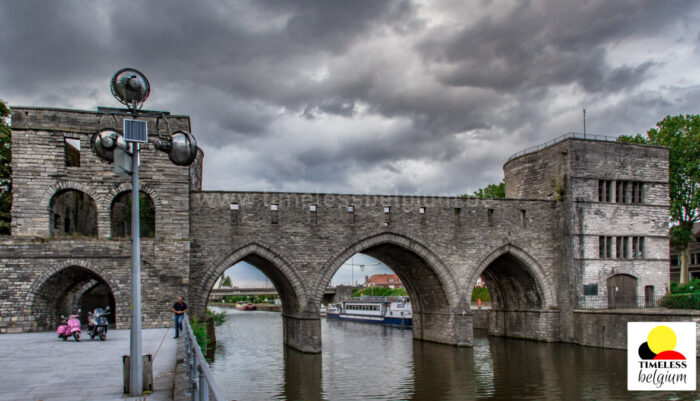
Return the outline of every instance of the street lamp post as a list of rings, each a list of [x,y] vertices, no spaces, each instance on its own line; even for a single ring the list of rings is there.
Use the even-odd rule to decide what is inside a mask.
[[[116,72],[110,81],[112,94],[130,110],[109,109],[103,113],[124,116],[124,129],[121,133],[114,129],[101,129],[92,136],[91,145],[94,152],[105,161],[115,163],[115,172],[121,177],[132,177],[132,200],[131,233],[132,239],[131,278],[131,317],[130,340],[129,391],[130,396],[140,396],[143,392],[143,384],[141,287],[140,222],[139,143],[148,143],[147,123],[136,119],[140,117],[155,117],[167,119],[166,113],[158,112],[140,111],[141,107],[150,94],[150,84],[142,73],[134,69],[125,68]],[[197,141],[191,133],[183,131],[171,132],[168,124],[169,138],[157,138],[154,142],[155,148],[168,154],[171,161],[176,165],[185,166],[189,165],[195,160],[197,153]]]
[[[129,373],[130,383],[129,391],[132,396],[141,395],[143,386],[143,372],[141,326],[142,319],[141,306],[141,266],[140,243],[140,188],[138,171],[139,163],[139,143],[133,143],[132,172],[132,225],[131,229],[132,239],[132,274],[131,278],[132,288],[132,304],[130,338],[130,369]]]

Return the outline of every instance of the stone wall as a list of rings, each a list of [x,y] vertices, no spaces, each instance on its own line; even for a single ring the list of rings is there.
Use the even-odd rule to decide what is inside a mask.
[[[620,288],[608,288],[608,280],[621,274],[630,275],[636,280],[635,290],[630,292],[629,298],[645,298],[645,287],[653,288],[654,296],[661,296],[667,291],[668,281],[668,149],[662,147],[593,140],[566,139],[539,151],[510,160],[504,166],[507,197],[557,199],[562,211],[559,230],[566,245],[561,249],[563,262],[559,284],[559,303],[563,341],[574,341],[572,310],[580,305],[593,305],[600,308],[607,308],[609,291],[614,292]],[[631,243],[634,237],[643,237],[643,257],[632,257]],[[602,258],[599,251],[602,236],[613,243],[610,258],[606,252]],[[618,237],[622,241],[627,238],[627,257],[618,256],[616,247]],[[632,184],[642,186],[642,201],[633,203]],[[626,188],[625,197],[617,198],[618,188]],[[601,201],[599,190],[608,187]],[[584,294],[584,285],[588,286],[590,293]]]
[[[661,296],[667,277],[668,154],[666,148],[570,139],[509,161],[504,166],[507,199],[468,199],[444,197],[201,191],[203,154],[189,167],[175,166],[149,143],[142,147],[141,189],[152,198],[156,211],[155,238],[142,238],[144,327],[171,325],[169,307],[176,296],[184,294],[194,315],[203,315],[213,282],[228,268],[241,260],[253,264],[269,277],[283,300],[284,342],[306,352],[320,352],[319,308],[326,287],[337,270],[353,255],[361,251],[384,262],[398,274],[410,294],[414,311],[414,338],[458,345],[471,345],[473,327],[485,324],[480,314],[476,323],[469,302],[475,281],[482,275],[494,295],[493,309],[489,311],[488,326],[492,334],[556,341],[576,341],[574,308],[583,296],[583,284],[597,283],[600,294],[606,293],[606,280],[620,271],[636,276],[638,294],[652,284]],[[111,204],[119,194],[131,189],[129,182],[114,175],[112,166],[97,158],[90,149],[90,136],[100,128],[121,128],[121,117],[92,112],[29,108],[12,108],[13,185],[12,237],[0,239],[0,331],[44,330],[52,316],[41,311],[51,297],[63,297],[95,282],[105,282],[115,299],[117,327],[127,327],[130,296],[130,241],[111,237]],[[52,237],[49,207],[55,194],[65,190],[80,191],[95,202],[96,236]],[[637,259],[598,258],[596,245],[600,236],[645,237],[644,257]],[[645,200],[640,204],[598,201],[599,181],[642,182]],[[79,167],[73,153],[70,164],[65,162],[66,137],[79,141]],[[188,116],[171,116],[172,129],[190,130]],[[157,126],[164,135],[165,123],[147,117],[153,140]]]
[[[0,331],[30,331],[47,328],[40,319],[44,309],[35,310],[35,301],[43,285],[49,283],[57,303],[63,294],[74,286],[93,278],[98,277],[107,283],[115,299],[114,315],[117,328],[128,328],[130,319],[130,266],[131,244],[126,240],[76,239],[27,239],[5,238],[0,241]],[[189,243],[185,241],[158,241],[151,239],[142,239],[142,277],[143,327],[162,327],[172,324],[172,314],[170,308],[177,294],[188,294],[187,278],[188,266],[181,261],[189,259]],[[73,281],[60,285],[51,281],[60,279],[69,267],[79,267],[86,273],[73,277]],[[45,318],[50,326],[56,323],[56,314]],[[65,313],[74,311],[61,311]]]
[[[194,313],[202,313],[209,292],[217,277],[229,267],[251,255],[258,256],[257,266],[267,274],[283,298],[286,292],[297,307],[284,309],[287,317],[318,319],[317,310],[326,287],[337,269],[355,253],[363,252],[386,262],[401,278],[413,300],[415,337],[441,342],[468,343],[472,338],[457,339],[471,324],[455,317],[466,313],[470,321],[468,300],[477,277],[500,256],[509,254],[521,262],[518,266],[527,270],[525,277],[536,282],[540,290],[543,309],[556,304],[556,283],[561,262],[559,250],[561,242],[555,231],[559,212],[552,201],[492,200],[429,197],[371,196],[326,194],[210,192],[191,192],[191,215],[192,256],[190,286]]]
[[[107,283],[116,303],[114,313],[117,328],[128,328],[130,304],[130,268],[131,242],[123,238],[111,238],[111,204],[120,193],[131,190],[131,182],[113,174],[112,166],[98,158],[90,148],[90,138],[98,129],[108,127],[121,129],[122,117],[83,111],[12,107],[13,191],[12,236],[0,239],[0,332],[45,329],[55,323],[57,311],[46,314],[43,293],[59,298],[88,280],[98,278]],[[160,327],[172,324],[170,307],[177,295],[188,295],[190,249],[189,234],[189,189],[201,187],[201,153],[194,167],[179,167],[171,163],[166,154],[154,150],[151,143],[142,145],[140,175],[141,187],[154,201],[156,212],[156,237],[142,239],[142,306],[144,327]],[[79,191],[95,203],[97,217],[96,236],[75,235],[61,238],[51,235],[50,225],[51,221],[50,204],[55,194],[67,189]],[[64,149],[66,137],[80,142],[80,166],[66,166]],[[173,129],[189,130],[189,117],[171,115],[170,121]],[[156,125],[164,135],[165,123],[154,118],[147,118],[151,142],[156,136]],[[62,283],[61,276],[72,277],[73,283]],[[75,272],[74,276],[66,275],[67,271]]]
[[[113,166],[99,158],[91,151],[90,142],[92,135],[101,128],[112,128],[121,129],[123,116],[107,116],[92,112],[27,108],[12,108],[13,193],[12,236],[36,236],[46,238],[50,236],[48,207],[54,195],[64,189],[78,190],[90,196],[97,205],[97,231],[100,238],[110,238],[110,209],[113,199],[121,192],[132,189],[130,180],[117,177],[113,172]],[[141,189],[152,197],[156,205],[156,234],[157,238],[186,239],[189,234],[189,191],[191,181],[197,181],[196,177],[190,178],[190,168],[173,165],[165,153],[155,151],[151,143],[142,145],[140,175]],[[80,140],[80,167],[66,167],[64,153],[65,137]],[[189,130],[189,118],[184,116],[171,116],[170,122],[173,129]],[[145,118],[148,124],[151,142],[156,138],[156,118]],[[165,124],[161,121],[158,126],[163,129]]]
[[[577,310],[574,313],[574,331],[576,335],[573,342],[583,345],[607,348],[627,349],[627,322],[696,322],[697,331],[697,349],[700,349],[700,311],[677,310]]]

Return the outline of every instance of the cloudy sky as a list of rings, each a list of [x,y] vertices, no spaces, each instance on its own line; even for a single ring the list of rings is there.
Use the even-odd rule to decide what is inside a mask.
[[[193,130],[205,153],[204,186],[208,189],[457,195],[502,179],[502,165],[510,154],[570,131],[582,131],[582,109],[587,109],[587,132],[608,135],[644,132],[667,114],[700,113],[700,1],[559,1],[374,0],[304,1],[85,1],[0,1],[0,98],[12,105],[48,106],[94,110],[97,105],[118,106],[108,88],[108,80],[117,69],[130,65],[147,74],[153,90],[145,108],[191,115]]]

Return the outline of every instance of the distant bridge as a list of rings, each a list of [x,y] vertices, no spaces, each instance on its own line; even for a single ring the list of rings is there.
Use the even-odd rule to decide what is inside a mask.
[[[225,296],[250,296],[273,295],[278,295],[278,293],[274,287],[242,288],[233,287],[235,288],[218,288],[212,289],[209,295],[209,300],[216,301],[220,300]],[[340,286],[339,290],[335,287],[327,287],[324,293],[324,302],[331,302],[335,299],[337,294],[341,294],[340,296],[349,297],[353,290],[360,287]]]

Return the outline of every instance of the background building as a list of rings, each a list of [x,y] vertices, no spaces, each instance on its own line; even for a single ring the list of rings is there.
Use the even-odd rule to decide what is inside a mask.
[[[404,287],[399,278],[397,274],[375,274],[371,276],[365,276],[365,287],[380,287],[396,289],[397,288],[402,288]]]
[[[692,281],[693,278],[700,278],[700,223],[696,223],[694,226],[694,235],[695,241],[689,245],[690,250],[689,271],[689,277]],[[680,262],[681,256],[679,250],[671,246],[670,251],[670,281],[680,282]]]

